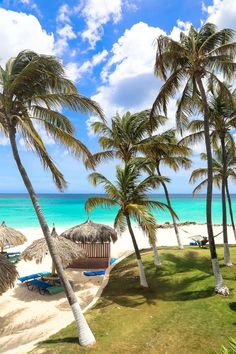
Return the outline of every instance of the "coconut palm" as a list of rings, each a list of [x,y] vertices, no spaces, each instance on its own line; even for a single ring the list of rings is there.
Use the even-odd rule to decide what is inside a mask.
[[[95,134],[99,134],[99,143],[103,151],[94,154],[93,157],[96,164],[110,159],[117,158],[126,164],[130,161],[130,159],[136,156],[138,152],[137,145],[143,139],[151,134],[152,129],[156,129],[166,122],[167,118],[160,115],[156,117],[152,128],[150,125],[149,120],[150,110],[146,110],[132,114],[128,112],[121,116],[117,113],[112,119],[111,124],[106,123],[100,119],[92,123],[91,126]],[[160,260],[155,242],[150,245],[153,247],[154,255],[154,263],[158,268],[161,265]],[[86,163],[87,167],[92,167],[89,158]]]
[[[99,135],[99,143],[103,151],[97,153],[93,155],[94,160],[96,164],[112,158],[118,158],[126,164],[132,157],[136,156],[137,150],[134,146],[141,141],[146,135],[150,133],[150,127],[149,120],[150,110],[146,110],[133,114],[126,112],[122,117],[117,113],[112,119],[110,124],[99,119],[91,124],[91,127],[94,133]],[[165,122],[167,118],[160,116],[155,121],[155,128],[156,128]],[[91,167],[89,159],[86,166]]]
[[[176,172],[182,167],[185,168],[189,168],[191,165],[191,161],[188,157],[192,151],[190,149],[183,145],[178,144],[178,141],[176,137],[176,133],[174,129],[169,129],[160,134],[154,135],[143,140],[137,145],[137,149],[144,154],[144,159],[148,159],[149,163],[149,167],[151,167],[151,172],[156,171],[157,175],[161,177],[162,176],[161,169],[161,165],[164,165],[172,169]],[[171,214],[178,245],[179,249],[183,249],[183,246],[180,237],[175,215],[173,213]],[[171,200],[169,194],[167,186],[164,180],[161,182],[166,198],[167,204],[172,211]]]
[[[74,127],[67,117],[60,112],[63,107],[80,112],[91,112],[102,115],[98,104],[79,94],[76,88],[70,80],[66,78],[63,66],[59,60],[52,56],[40,55],[30,51],[22,51],[15,58],[11,58],[7,63],[5,69],[0,66],[0,130],[9,138],[14,158],[32,202],[58,274],[64,287],[67,298],[73,312],[79,332],[79,341],[81,345],[88,345],[94,343],[95,339],[82,314],[78,301],[64,272],[58,255],[47,223],[41,209],[34,189],[20,157],[17,144],[17,133],[21,136],[27,147],[32,149],[40,159],[44,167],[51,171],[56,186],[62,191],[67,185],[62,174],[56,167],[47,151],[38,131],[38,126],[42,127],[56,141],[66,147],[74,156],[87,158],[91,156],[85,145],[74,137]]]
[[[141,179],[143,164],[131,159],[123,168],[121,166],[117,166],[116,171],[116,181],[113,183],[100,173],[95,172],[89,175],[89,179],[94,186],[101,184],[104,186],[106,197],[89,197],[85,206],[87,212],[90,212],[98,206],[109,207],[117,206],[118,208],[114,223],[114,228],[120,233],[124,232],[127,226],[129,231],[133,244],[138,264],[141,286],[148,287],[140,253],[132,226],[131,222],[131,218],[134,219],[148,237],[152,244],[154,243],[156,236],[157,225],[154,217],[152,213],[152,208],[157,208],[164,209],[169,207],[167,205],[157,201],[150,200],[147,194],[150,190],[157,187],[162,180],[169,181],[166,178],[153,175],[150,175],[143,179]]]
[[[236,240],[236,233],[234,220],[232,206],[231,198],[229,190],[228,182],[229,178],[236,182],[236,159],[234,154],[234,150],[232,150],[231,145],[226,145],[225,152],[225,160],[226,161],[222,162],[222,153],[221,149],[215,150],[212,161],[213,161],[213,181],[214,185],[218,188],[222,187],[222,181],[225,175],[224,170],[225,169],[224,165],[226,164],[226,194],[228,202],[229,209],[231,221],[232,226],[235,238]],[[207,184],[207,168],[198,168],[193,171],[190,179],[190,183],[195,183],[199,178],[204,180],[198,184],[195,188],[193,192],[194,195],[200,192]],[[224,263],[229,266],[233,265],[232,264],[229,251],[225,246],[224,248],[225,251],[225,247],[228,252],[224,252]],[[206,154],[202,152],[201,156],[202,160],[206,160]],[[224,201],[222,197],[222,211],[224,207],[226,213],[226,205],[224,205]],[[224,247],[225,243],[224,241]]]
[[[213,181],[212,174],[212,158],[209,128],[209,106],[207,98],[206,88],[211,87],[216,84],[220,87],[221,91],[227,94],[228,90],[227,86],[221,81],[217,75],[221,74],[227,79],[231,79],[235,71],[236,67],[234,61],[236,50],[236,43],[232,42],[235,32],[231,29],[223,29],[218,31],[214,24],[207,23],[198,31],[191,25],[188,34],[180,33],[180,41],[176,41],[166,36],[161,35],[157,40],[157,47],[155,67],[155,74],[165,81],[158,94],[155,100],[152,108],[150,118],[152,122],[152,116],[163,110],[165,115],[167,114],[167,106],[170,98],[181,91],[181,96],[177,104],[176,118],[177,122],[177,127],[182,131],[188,124],[189,117],[195,108],[195,103],[201,100],[204,113],[204,134],[207,157],[208,177],[207,189],[206,212],[208,234],[211,256],[213,270],[215,278],[215,290],[219,293],[226,294],[230,291],[225,286],[220,271],[213,234],[212,221],[212,185]]]
[[[218,86],[215,87],[212,87],[211,91],[208,96],[209,108],[210,115],[209,116],[209,126],[211,139],[213,148],[218,151],[219,144],[221,151],[217,152],[218,160],[218,163],[221,156],[222,170],[222,181],[221,185],[222,205],[222,219],[224,243],[224,261],[226,265],[232,265],[230,259],[228,243],[227,226],[226,197],[227,191],[226,184],[227,186],[227,159],[234,156],[228,157],[225,155],[230,154],[229,147],[226,153],[226,143],[230,144],[230,148],[233,152],[233,156],[235,153],[235,148],[234,139],[231,130],[236,128],[236,92],[228,90],[229,95],[225,96]],[[204,124],[203,120],[199,119],[191,122],[189,126],[190,131],[194,132],[182,140],[184,140],[189,142],[201,139],[204,135]]]

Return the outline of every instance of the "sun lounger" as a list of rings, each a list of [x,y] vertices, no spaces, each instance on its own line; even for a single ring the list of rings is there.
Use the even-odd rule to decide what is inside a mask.
[[[30,290],[34,290],[36,287],[41,295],[42,295],[46,294],[44,293],[49,289],[47,288],[54,287],[50,284],[42,281],[43,280],[33,279],[35,280],[28,281],[26,284],[28,289]]]
[[[38,273],[32,274],[27,276],[21,277],[20,277],[17,279],[23,283],[34,279],[39,278],[42,276],[52,274],[49,272],[40,272]]]
[[[105,274],[105,270],[100,270],[98,271],[86,271],[82,273],[86,276],[94,276],[103,275]]]
[[[64,291],[64,290],[63,286],[53,286],[49,287],[45,290],[48,291],[51,295],[59,293]]]

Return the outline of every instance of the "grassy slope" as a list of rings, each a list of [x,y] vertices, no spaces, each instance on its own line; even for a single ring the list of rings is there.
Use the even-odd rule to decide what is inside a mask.
[[[39,345],[32,353],[91,353],[102,354],[107,353],[122,354],[126,352],[131,353],[186,354],[204,354],[210,349],[219,349],[220,345],[226,342],[226,336],[235,336],[236,322],[235,314],[236,308],[236,296],[234,291],[236,284],[235,275],[236,267],[228,268],[222,266],[222,271],[226,284],[231,288],[231,295],[226,298],[214,294],[209,255],[209,250],[191,249],[180,251],[165,248],[161,250],[162,270],[156,270],[153,265],[152,254],[148,252],[142,252],[150,290],[140,289],[136,262],[133,255],[115,267],[111,274],[109,283],[100,300],[86,315],[90,325],[96,336],[97,344],[92,348],[82,348],[78,346],[74,323],[69,326]],[[231,248],[233,261],[236,265],[236,248]],[[218,248],[220,262],[222,265],[222,249]]]

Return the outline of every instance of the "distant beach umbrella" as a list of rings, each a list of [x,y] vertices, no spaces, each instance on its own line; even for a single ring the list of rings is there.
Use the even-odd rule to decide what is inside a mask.
[[[8,290],[9,288],[14,286],[14,283],[18,275],[15,265],[10,262],[6,257],[0,254],[0,295],[4,292]]]
[[[117,238],[117,232],[111,227],[106,225],[95,223],[89,220],[87,220],[87,221],[79,225],[77,225],[63,232],[61,235],[62,236],[75,242],[88,243],[92,243],[101,242],[99,243],[108,242],[116,242]]]
[[[55,246],[63,268],[65,268],[69,265],[75,260],[79,258],[86,258],[86,252],[78,246],[72,242],[58,235],[54,226],[51,233],[51,237],[53,237],[53,241]],[[30,260],[28,261],[34,260],[38,263],[41,263],[43,258],[47,255],[50,254],[48,248],[45,238],[40,239],[36,240],[29,246],[23,251],[21,256],[25,261]],[[55,267],[52,263],[52,273],[55,273]]]
[[[0,244],[1,252],[3,252],[4,248],[7,245],[5,244],[9,244],[13,246],[17,246],[22,244],[27,241],[26,237],[19,231],[10,227],[6,226],[5,222],[2,222],[1,226],[0,224]]]

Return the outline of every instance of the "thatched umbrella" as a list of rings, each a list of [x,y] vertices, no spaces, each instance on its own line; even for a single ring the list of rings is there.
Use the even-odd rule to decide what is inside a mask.
[[[7,226],[6,225],[4,220],[0,226],[0,245],[1,251],[2,253],[6,244],[10,244],[14,246],[17,246],[22,244],[27,241],[26,237],[19,231]]]
[[[86,257],[86,252],[76,245],[70,241],[58,235],[54,226],[51,235],[53,238],[54,243],[62,265],[64,269],[75,260],[79,258],[83,258]],[[23,251],[21,256],[25,261],[30,260],[30,261],[34,259],[37,263],[41,263],[43,258],[49,253],[48,247],[45,238],[40,239],[36,240],[29,246]],[[55,266],[52,262],[52,273],[55,274]]]
[[[14,286],[14,283],[18,275],[15,265],[10,262],[6,257],[0,254],[0,295],[4,292],[8,290],[9,288]]]
[[[84,243],[88,242],[91,243],[101,242],[101,243],[105,242],[109,242],[113,241],[113,244],[117,239],[117,232],[111,227],[106,225],[90,222],[92,221],[88,220],[86,222],[79,225],[77,225],[63,232],[61,235],[62,236],[75,242],[79,242]]]

